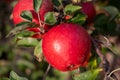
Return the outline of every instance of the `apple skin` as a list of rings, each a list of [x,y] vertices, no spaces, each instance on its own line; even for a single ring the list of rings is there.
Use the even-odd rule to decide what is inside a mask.
[[[90,55],[91,43],[90,37],[88,33],[87,33],[85,29],[80,26],[76,24],[70,23],[64,23],[60,24],[50,29],[44,36],[42,42],[42,47],[43,53],[48,63],[52,65],[55,68],[61,71],[67,71],[75,69],[81,66],[84,66],[86,61],[87,61]]]
[[[96,12],[94,4],[91,2],[85,2],[81,4],[82,8],[82,10],[81,8],[82,12],[86,14],[87,16],[87,20],[88,22],[92,22],[93,21],[96,14]]]
[[[27,28],[26,30],[34,32],[40,32],[40,28],[38,27],[34,28]]]
[[[39,33],[37,33],[32,36],[30,37],[39,39],[43,38],[43,35]]]

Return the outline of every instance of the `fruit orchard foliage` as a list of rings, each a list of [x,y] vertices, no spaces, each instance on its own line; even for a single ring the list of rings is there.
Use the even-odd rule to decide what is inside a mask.
[[[82,75],[82,73],[79,75],[74,74],[75,76],[74,80],[82,79],[85,80],[94,80],[97,76],[97,74],[102,70],[97,67],[100,63],[97,62],[99,59],[92,44],[92,41],[94,45],[94,43],[93,38],[96,37],[97,33],[101,34],[110,29],[108,26],[112,26],[111,30],[112,29],[116,30],[113,27],[113,25],[116,26],[114,19],[112,19],[115,23],[107,24],[111,22],[109,18],[111,16],[106,16],[104,13],[96,14],[95,6],[94,6],[93,2],[83,2],[71,4],[71,2],[70,1],[66,2],[63,1],[64,3],[54,0],[43,0],[43,1],[40,7],[38,8],[39,5],[41,0],[19,0],[16,4],[13,9],[13,21],[15,25],[21,24],[21,25],[16,27],[12,32],[16,32],[17,33],[13,33],[17,38],[18,45],[23,44],[28,46],[29,44],[35,47],[34,55],[37,57],[38,61],[44,60],[44,62],[48,62],[52,67],[60,71],[71,71],[73,70],[85,68],[86,73],[85,71]],[[23,11],[29,11],[32,15],[32,21],[27,21],[27,18],[20,16]],[[29,26],[30,25],[25,26],[25,25],[20,23],[25,22],[31,23],[31,24],[35,23],[35,25]],[[98,46],[101,50],[101,43],[99,43],[99,40],[94,40],[98,43],[97,48]],[[91,30],[91,26],[95,28],[95,30]],[[91,34],[88,34],[87,30],[91,32]],[[40,9],[37,13],[36,9]],[[35,4],[34,1],[39,1]],[[13,76],[16,75],[13,71]],[[92,74],[93,71],[94,75],[90,75],[88,74]],[[72,6],[69,8],[65,6],[67,6]],[[90,25],[90,24],[94,24],[95,25]],[[107,25],[107,28],[104,27]],[[90,71],[87,69],[91,69]],[[107,33],[110,32],[109,30]],[[36,6],[38,7],[33,7]],[[31,16],[26,16],[29,17]],[[26,27],[28,28],[23,28]]]
[[[43,36],[43,41],[42,45],[43,51],[44,56],[51,65],[56,68],[62,71],[67,71],[75,69],[83,65],[86,59],[89,56],[90,52],[91,43],[90,38],[88,34],[81,26],[70,23],[65,23],[57,26],[57,27],[53,25],[55,27],[51,29],[46,33],[45,34],[44,38]],[[33,0],[27,0],[29,1],[21,0],[20,0],[15,6],[13,10],[13,19],[15,24],[17,24],[24,21],[21,17],[20,14],[25,10],[30,10],[33,16],[33,18],[32,22],[34,22],[38,24],[39,22],[38,17],[39,19],[39,17],[36,13],[33,7]],[[45,21],[44,20],[45,13],[53,10],[53,6],[50,0],[43,0],[41,7],[39,11],[40,18],[41,21]],[[35,32],[40,32],[39,28],[28,28],[27,30]],[[86,11],[85,9],[87,8],[83,7],[83,12],[87,13],[85,14],[90,14],[84,11]],[[39,37],[39,35],[35,34],[31,37]],[[89,15],[88,18],[92,16],[94,15]],[[87,7],[89,4],[90,3],[87,3]],[[26,8],[26,5],[30,5],[28,6]],[[27,4],[22,4],[25,3]],[[49,3],[49,7],[48,5]]]
[[[72,70],[84,65],[84,62],[88,62],[85,60],[88,60],[90,53],[91,42],[90,37],[86,31],[80,26],[75,24],[69,23],[65,23],[61,24],[60,24],[56,26],[55,26],[47,32],[43,38],[42,46],[43,50],[44,56],[51,65],[56,68],[62,71],[67,71]],[[24,21],[25,20],[21,18],[20,14],[25,10],[30,10],[32,14],[33,18],[32,22],[35,22],[37,24],[39,23],[38,16],[35,11],[33,7],[33,0],[29,0],[27,1],[23,0],[19,0],[17,4],[15,6],[13,10],[13,20],[15,24],[17,24]],[[92,18],[93,20],[95,14],[95,10],[93,4],[88,2],[82,4],[82,11],[88,16],[87,19],[88,21],[92,21]],[[53,10],[53,6],[50,0],[43,0],[43,2],[39,11],[40,18],[43,22],[44,20],[45,13]],[[39,28],[28,28],[27,30],[35,32],[40,32]],[[90,7],[90,8],[88,11],[87,9]],[[26,6],[27,5],[29,6]],[[92,12],[94,13],[91,13]]]

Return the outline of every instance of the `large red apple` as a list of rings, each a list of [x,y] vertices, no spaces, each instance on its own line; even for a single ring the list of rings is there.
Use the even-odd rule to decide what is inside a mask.
[[[88,22],[92,22],[93,21],[96,14],[96,12],[94,4],[91,2],[86,2],[82,3],[81,7],[82,5],[82,12],[86,14],[87,16],[87,20]]]
[[[31,11],[33,18],[33,20],[31,20],[37,24],[39,24],[38,16],[33,7],[33,0],[19,0],[15,6],[14,5],[13,12],[13,18],[14,24],[17,24],[21,22],[26,21],[20,17],[20,14],[23,12],[21,11],[27,10]],[[53,11],[53,5],[51,1],[52,0],[43,0],[43,2],[39,12],[40,18],[43,22],[44,20],[44,16],[47,12],[52,11]],[[40,29],[36,28],[31,28],[30,31],[34,31],[33,32],[37,31],[38,32],[39,31],[40,33]],[[49,28],[48,24],[47,26],[46,24],[44,27],[47,31],[47,28]],[[37,34],[37,36],[40,36],[38,34]],[[36,36],[34,35],[33,35],[34,37]],[[37,38],[39,37],[36,37],[36,39]],[[29,28],[27,29],[29,30]]]
[[[84,65],[86,61],[88,57],[89,59],[90,54],[91,42],[90,37],[86,31],[85,29],[80,26],[76,24],[68,23],[63,23],[61,24],[56,26],[51,29],[44,35],[42,43],[42,47],[44,55],[46,59],[52,66],[61,71],[67,71],[75,69],[81,66],[85,66]]]

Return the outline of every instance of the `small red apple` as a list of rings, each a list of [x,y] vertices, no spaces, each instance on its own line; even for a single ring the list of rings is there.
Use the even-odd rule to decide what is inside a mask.
[[[19,0],[17,4],[14,6],[13,11],[13,18],[14,24],[17,24],[24,21],[20,16],[20,14],[23,12],[21,11],[27,10],[31,11],[31,12],[33,16],[33,22],[39,23],[38,17],[37,14],[33,8],[33,0]],[[40,16],[40,18],[43,22],[44,20],[44,16],[47,12],[52,11],[53,11],[53,5],[51,1],[52,0],[43,0],[42,5],[39,12]]]
[[[88,22],[92,22],[96,14],[96,12],[94,4],[91,2],[86,2],[82,3],[81,7],[82,5],[82,12],[86,14],[87,16],[87,20]]]
[[[43,38],[42,45],[43,52],[45,57],[48,62],[49,63],[55,68],[61,71],[67,71],[75,69],[81,66],[84,66],[85,62],[89,60],[88,59],[90,55],[91,42],[90,37],[88,34],[85,29],[80,26],[76,24],[70,23],[63,23],[61,24],[60,24],[52,28],[45,34]]]

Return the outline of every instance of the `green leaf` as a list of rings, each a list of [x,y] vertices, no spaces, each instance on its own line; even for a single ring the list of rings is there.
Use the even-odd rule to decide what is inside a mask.
[[[19,23],[15,26],[18,27],[29,23],[31,22],[22,22],[20,23]]]
[[[57,22],[57,20],[53,12],[49,12],[45,14],[45,18],[44,19],[46,20],[44,20],[46,24],[53,25]]]
[[[34,54],[39,62],[41,62],[43,58],[43,56],[42,52],[43,54],[42,49],[42,39],[36,47],[35,46]]]
[[[72,5],[74,4],[70,4],[66,6],[64,10],[64,13],[68,15],[72,15],[78,11],[80,11],[81,7],[80,6]]]
[[[18,76],[14,71],[11,71],[10,74],[10,80],[29,80],[27,78]]]
[[[107,16],[103,14],[100,14],[96,16],[94,22],[95,31],[92,33],[96,34],[100,34],[105,35],[110,34],[108,32],[108,28],[111,28],[108,26],[107,25],[109,22],[110,21],[108,16]],[[111,33],[111,32],[110,31],[110,33]]]
[[[97,66],[98,65],[97,62],[96,58],[92,59],[89,63],[89,66],[91,70],[95,69]]]
[[[114,36],[118,34],[117,31],[117,22],[116,24],[115,20],[111,20],[113,21],[109,21],[107,24],[107,34],[111,36]],[[119,28],[118,30],[120,30]]]
[[[38,12],[39,12],[40,8],[42,4],[42,1],[44,0],[33,0],[33,4],[34,2],[33,6],[35,11]],[[49,5],[49,4],[48,3],[48,5]]]
[[[34,32],[26,30],[24,30],[22,31],[15,36],[19,37],[29,37],[34,35]]]
[[[23,59],[17,61],[17,66],[22,70],[27,68],[28,70],[28,68],[31,69],[35,69],[35,65],[30,61]]]
[[[86,20],[86,15],[81,13],[76,14],[75,16],[72,16],[74,17],[66,21],[69,22],[80,24],[83,24]]]
[[[38,40],[34,38],[29,38],[31,37],[27,38],[23,38],[21,36],[17,42],[18,46],[33,47],[35,46],[39,43]]]
[[[111,17],[111,20],[116,17],[119,13],[119,11],[116,7],[112,6],[107,6],[103,8],[104,10],[108,12]]]
[[[98,68],[100,69],[98,69],[87,71],[78,75],[74,75],[73,78],[75,80],[95,80],[100,71],[102,71],[102,69]]]
[[[62,5],[62,1],[60,0],[52,0],[53,4],[58,7],[61,5]]]
[[[32,22],[23,22],[18,24],[19,27],[15,27],[14,29],[10,31],[6,37],[13,36],[17,34],[23,30],[24,30],[29,27],[35,27],[36,25],[36,23]]]
[[[24,10],[26,11],[21,11],[23,12],[19,15],[24,19],[30,21],[32,21],[32,17],[33,19],[32,14],[30,11]]]

